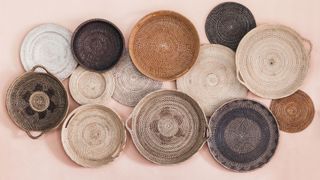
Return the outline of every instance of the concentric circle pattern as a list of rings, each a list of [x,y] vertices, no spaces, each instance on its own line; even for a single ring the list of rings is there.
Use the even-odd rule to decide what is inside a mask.
[[[232,50],[228,48],[221,45],[213,44],[205,44],[200,47],[199,55],[197,61],[190,71],[178,79],[177,80],[177,89],[186,93],[195,99],[200,105],[205,112],[206,116],[210,117],[215,110],[221,105],[227,101],[236,98],[242,98],[246,97],[247,93],[247,89],[238,81],[236,77],[235,54]]]
[[[299,132],[303,130],[308,127],[308,126],[312,121],[314,117],[315,111],[313,103],[310,97],[304,92],[300,90],[297,91],[297,92],[287,97],[281,99],[273,100],[272,100],[270,108],[273,113],[277,119],[279,124],[279,128],[284,131],[292,133]]]
[[[249,171],[260,167],[267,163],[273,155],[277,147],[279,136],[279,132],[276,120],[268,109],[260,103],[251,100],[241,99],[236,99],[226,103],[217,110],[212,116],[210,120],[209,125],[211,132],[210,138],[208,140],[208,144],[210,152],[212,155],[220,164],[229,169],[237,171]]]
[[[239,43],[246,33],[252,29],[256,27],[256,23],[254,17],[248,8],[238,3],[232,2],[225,2],[227,3],[222,3],[215,7],[209,14],[206,20],[205,27],[206,34],[208,39],[210,43],[219,44],[229,47],[235,51],[237,48]]]
[[[207,125],[206,118],[200,107],[192,98],[185,94],[177,91],[169,90],[164,90],[151,93],[141,100],[135,108],[132,114],[132,130],[130,130],[134,143],[139,151],[144,157],[152,162],[163,165],[168,164],[175,164],[186,160],[199,150],[207,139],[206,135]]]
[[[138,71],[132,63],[130,58],[128,54],[125,54],[120,60],[115,67],[113,73],[115,81],[115,89],[112,98],[124,105],[132,107],[136,105],[144,96],[151,92],[158,90],[162,87],[162,82],[151,79],[145,76]]]
[[[110,99],[114,91],[115,87],[114,79],[111,71],[107,71],[102,73],[89,71],[79,66],[72,74],[69,82],[69,86],[70,92],[74,100],[80,104],[102,104],[106,102],[106,101]]]
[[[71,32],[65,28],[61,26],[54,24],[42,24],[32,29],[25,37],[22,43],[20,52],[20,56],[23,67],[27,71],[31,70],[35,65],[42,65],[47,69],[53,74],[61,80],[68,78],[74,70],[78,64],[73,57],[71,50],[70,44],[71,40]]]
[[[123,52],[124,48],[124,40],[123,36],[121,32],[115,25],[108,21],[103,19],[91,19],[81,24],[75,31],[73,35],[71,45],[73,54],[76,60],[85,68],[90,70],[103,71],[108,69],[115,65],[120,58]]]
[[[248,33],[241,41],[236,54],[236,64],[239,75],[239,80],[243,82],[250,91],[259,96],[265,98],[276,99],[288,96],[294,93],[301,85],[308,71],[309,65],[309,55],[303,44],[302,39],[297,33],[287,27],[280,25],[261,25]]]
[[[123,149],[126,139],[126,135],[124,126],[118,115],[108,108],[101,105],[84,105],[74,110],[67,118],[62,128],[62,144],[67,154],[73,161],[82,166],[87,167],[94,167],[103,165],[115,159]]]
[[[199,41],[198,33],[192,23],[185,17],[177,13],[170,11],[158,11],[150,14],[141,19],[136,25],[131,33],[129,41],[129,51],[133,62],[139,71],[150,78],[160,80],[174,80],[187,72],[194,63],[198,55],[200,42]]]

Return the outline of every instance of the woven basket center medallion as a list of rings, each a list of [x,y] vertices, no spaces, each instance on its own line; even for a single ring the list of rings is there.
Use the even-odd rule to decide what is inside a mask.
[[[162,135],[166,137],[171,137],[175,135],[176,135],[179,130],[179,126],[178,122],[174,119],[167,117],[169,118],[164,118],[158,121],[158,126],[157,126],[160,133]]]
[[[86,97],[93,99],[100,97],[104,92],[106,88],[106,83],[104,78],[101,74],[93,72],[86,72],[79,78],[79,82],[88,82],[86,83],[80,83],[79,86],[79,90],[83,92],[81,93]]]
[[[50,100],[49,96],[45,93],[41,91],[36,91],[30,96],[29,101],[31,107],[34,111],[41,112],[45,111],[49,106],[50,104]]]
[[[91,146],[96,146],[101,144],[105,141],[106,137],[106,135],[105,128],[101,125],[97,123],[89,123],[84,129],[83,133],[83,137],[86,143]]]
[[[206,78],[207,84],[210,86],[215,86],[219,83],[219,79],[217,75],[212,73],[210,74],[208,74]]]

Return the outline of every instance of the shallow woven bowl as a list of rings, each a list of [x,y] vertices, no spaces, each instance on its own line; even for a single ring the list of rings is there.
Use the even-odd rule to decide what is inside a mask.
[[[147,15],[137,22],[130,35],[129,42],[129,51],[131,59],[139,71],[152,79],[166,81],[175,79],[186,73],[192,66],[195,62],[198,55],[200,43],[197,31],[191,22],[183,16],[173,11],[158,11]]]
[[[260,97],[272,99],[277,99],[288,96],[296,92],[303,82],[308,71],[311,48],[312,47],[311,42],[303,38],[293,30],[283,25],[261,25],[249,32],[241,41],[236,53],[236,62],[238,79],[243,84],[252,92]]]
[[[207,123],[205,115],[198,104],[189,96],[181,92],[170,90],[161,90],[149,94],[140,101],[134,109],[130,117],[126,123],[127,128],[131,135],[134,143],[139,152],[148,160],[154,163],[161,165],[175,164],[185,161],[197,152],[203,145],[207,138]],[[131,119],[131,128],[129,122]]]
[[[6,99],[6,106],[9,116],[18,127],[25,131],[30,138],[37,139],[46,132],[59,126],[67,114],[68,110],[68,97],[67,92],[60,81],[42,66],[35,66],[29,72],[25,73],[14,81],[8,89]],[[34,72],[38,69],[41,69],[47,73],[38,72]],[[39,132],[38,136],[33,132]]]
[[[117,158],[125,146],[126,138],[126,133],[124,125],[119,116],[113,111],[111,109],[101,105],[88,104],[79,107],[70,113],[63,125],[61,135],[62,144],[67,155],[76,163],[84,167],[95,167],[107,164]]]

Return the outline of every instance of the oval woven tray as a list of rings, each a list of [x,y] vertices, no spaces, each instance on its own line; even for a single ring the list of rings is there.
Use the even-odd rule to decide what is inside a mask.
[[[236,74],[235,57],[235,53],[230,49],[224,46],[215,44],[205,44],[201,45],[199,55],[197,61],[190,71],[181,77],[177,79],[177,89],[182,91],[193,97],[200,105],[204,111],[207,117],[210,117],[215,110],[221,105],[227,101],[236,98],[242,98],[246,97],[247,93],[247,89],[237,80]]]
[[[210,43],[214,43],[223,45],[229,47],[235,51],[237,48],[239,43],[246,33],[257,26],[253,15],[248,8],[238,3],[232,2],[226,2],[220,4],[213,9],[211,11],[207,17],[205,25],[205,29],[207,37]]]
[[[115,84],[113,76],[111,71],[107,71],[102,73],[94,72],[86,70],[80,66],[72,73],[69,83],[69,87],[70,93],[72,96],[74,100],[80,104],[104,104],[106,101],[110,99],[113,93],[115,88]]]
[[[113,72],[115,83],[115,89],[112,96],[113,99],[122,104],[132,107],[136,105],[144,96],[151,92],[158,90],[162,87],[162,82],[151,79],[145,76],[138,71],[132,63],[129,54],[125,54],[120,60],[114,68]]]
[[[175,12],[169,11],[158,11],[147,15],[140,20],[135,26],[132,31],[129,40],[129,52],[133,62],[139,71],[145,75],[153,79],[166,81],[167,80],[174,80],[187,72],[195,62],[198,55],[200,42],[199,41],[198,33],[192,23],[185,17]]]
[[[229,169],[240,172],[253,170],[262,166],[270,160],[276,150],[279,138],[279,132],[276,120],[270,111],[263,105],[255,101],[243,99],[237,99],[226,103],[219,108],[213,115],[210,120],[209,125],[211,132],[210,137],[208,140],[208,146],[211,154],[221,165]]]
[[[21,45],[20,54],[21,63],[26,71],[30,71],[35,65],[41,65],[45,67],[50,72],[54,75],[61,80],[68,78],[74,70],[78,64],[73,57],[71,50],[70,44],[71,40],[71,32],[65,28],[59,25],[53,24],[42,24],[32,29],[25,37]]]
[[[64,119],[68,111],[68,95],[61,82],[51,74],[42,66],[36,66],[31,69],[31,71],[24,74],[15,80],[10,86],[7,92],[6,101],[6,106],[10,117],[17,126],[26,132],[28,136],[34,139],[39,138],[44,133],[58,126]],[[40,73],[34,72],[35,70],[40,68],[48,73]],[[30,133],[37,130],[40,134],[36,136]]]
[[[93,19],[86,21],[79,25],[73,34],[72,39],[71,45],[73,54],[76,60],[85,68],[91,70],[100,71],[104,71],[110,68],[117,63],[121,56],[123,52],[125,45],[124,38],[121,31],[112,23],[106,20],[102,19]]]
[[[139,152],[148,160],[154,163],[162,165],[179,163],[188,159],[199,150],[207,139],[207,123],[205,115],[197,103],[189,96],[180,92],[172,90],[162,90],[151,93],[143,98],[134,109],[131,115],[132,124],[131,122],[132,129],[130,128],[127,120],[127,127],[132,137],[134,143]]]
[[[61,135],[63,147],[67,155],[76,163],[85,167],[95,167],[103,165],[114,160],[124,148],[126,140],[126,133],[124,125],[118,115],[110,109],[104,106],[90,104],[92,105],[84,105],[79,107],[70,113],[63,125]]]
[[[272,101],[270,107],[271,110],[277,119],[279,126],[280,130],[291,133],[299,132],[307,128],[314,118],[315,110],[313,103],[310,97],[304,92],[300,90],[297,91],[297,92],[287,97],[281,99],[273,100]]]
[[[294,93],[301,85],[307,74],[309,66],[309,61],[311,49],[311,45],[310,41],[302,39],[294,30],[282,25],[261,25],[248,33],[241,41],[236,53],[236,63],[239,79],[250,91],[259,96],[265,98],[276,99],[288,96]]]

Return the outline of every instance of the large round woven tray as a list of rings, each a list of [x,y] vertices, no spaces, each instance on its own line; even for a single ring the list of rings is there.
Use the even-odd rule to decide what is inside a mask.
[[[297,92],[287,97],[275,100],[272,100],[270,108],[273,113],[277,119],[279,126],[280,130],[291,133],[299,132],[307,128],[312,121],[314,117],[315,111],[313,103],[310,97],[304,92],[300,90],[297,91]]]
[[[197,61],[190,71],[181,77],[177,79],[177,89],[186,93],[194,98],[200,105],[204,111],[207,117],[210,117],[215,110],[221,105],[227,101],[236,98],[242,98],[246,97],[247,93],[247,89],[237,80],[236,74],[235,57],[235,53],[230,49],[224,46],[215,44],[205,44],[200,46],[200,52]]]
[[[10,117],[17,126],[26,132],[29,137],[36,139],[40,137],[44,133],[58,126],[64,119],[68,111],[68,95],[61,82],[51,74],[42,66],[35,66],[28,72],[19,77],[12,83],[7,92],[6,101],[6,106]],[[38,73],[34,71],[37,69],[42,69],[48,73]],[[36,131],[40,133],[39,135],[34,135],[33,131]]]
[[[213,115],[210,120],[209,125],[211,133],[210,137],[208,140],[208,146],[211,154],[221,165],[229,169],[242,172],[252,170],[260,167],[267,163],[274,154],[278,144],[279,134],[278,126],[276,120],[270,111],[266,107],[259,103],[251,100],[241,99],[237,99],[226,103],[219,108]]]
[[[139,71],[150,78],[158,80],[174,80],[187,72],[195,62],[198,55],[200,42],[199,41],[198,33],[192,23],[185,17],[175,12],[169,11],[158,11],[147,15],[144,17],[136,24],[131,33],[129,41],[129,52],[133,62]]]
[[[68,156],[76,163],[85,167],[94,167],[103,165],[114,160],[124,148],[126,140],[126,133],[124,125],[118,115],[110,109],[104,106],[91,104],[81,106],[70,113],[63,125],[61,135],[63,147]]]
[[[236,63],[239,79],[250,91],[259,96],[265,98],[276,99],[288,96],[294,93],[301,85],[307,74],[309,66],[309,60],[311,49],[311,45],[310,41],[304,39],[291,29],[282,25],[261,25],[248,33],[241,41],[236,53]]]
[[[189,96],[180,92],[172,90],[162,90],[151,93],[143,98],[134,109],[129,120],[127,122],[127,127],[132,137],[134,143],[139,152],[148,160],[154,163],[163,165],[179,163],[188,159],[199,150],[207,139],[207,123],[205,115],[197,103]],[[128,122],[131,119],[131,128]]]

